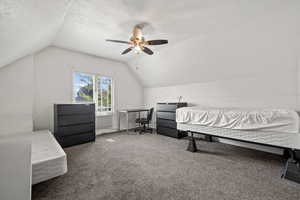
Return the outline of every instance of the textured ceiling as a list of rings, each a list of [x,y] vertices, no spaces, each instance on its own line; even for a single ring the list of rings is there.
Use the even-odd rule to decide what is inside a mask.
[[[171,42],[178,39],[183,39],[188,37],[195,32],[191,16],[195,13],[199,12],[199,6],[202,5],[204,9],[206,3],[196,3],[200,1],[189,1],[188,4],[181,1],[169,1],[153,0],[149,1],[137,0],[75,0],[65,19],[65,22],[54,43],[57,46],[85,52],[110,58],[125,61],[138,57],[137,55],[130,53],[126,55],[120,56],[120,53],[128,46],[124,45],[105,42],[107,38],[113,39],[128,40],[131,36],[133,27],[137,24],[144,24],[144,36],[148,39],[162,39],[167,38]],[[182,13],[181,19],[177,16],[181,12],[188,9],[188,13]],[[164,47],[153,47],[153,49],[159,49]]]
[[[51,44],[60,28],[69,5],[70,1],[71,0],[0,0],[0,67],[1,67],[11,62],[24,56],[37,51]]]
[[[300,56],[300,28],[299,24],[300,20],[300,1],[265,1],[236,1],[241,3],[225,4],[222,10],[223,14],[218,13],[215,17],[209,17],[207,21],[212,21],[211,26],[204,22],[194,21],[197,27],[205,27],[202,32],[196,33],[188,39],[172,44],[158,52],[153,57],[145,56],[129,61],[130,65],[146,87],[164,86],[202,82],[208,82],[220,80],[259,76],[267,72],[271,76],[273,71],[280,70],[289,70],[297,67],[297,60]]]
[[[251,4],[246,0],[239,1],[235,0],[189,0],[185,1],[181,0],[108,0],[75,0],[65,19],[65,22],[54,43],[57,46],[90,53],[119,60],[126,61],[140,57],[132,53],[122,56],[119,54],[128,46],[120,44],[116,44],[105,42],[105,38],[127,40],[131,37],[132,28],[137,24],[143,23],[146,24],[144,31],[146,39],[168,39],[171,45],[176,45],[177,42],[195,37],[203,36],[237,26],[250,20],[258,14],[262,13],[266,9],[260,1]],[[154,50],[164,48],[167,46],[152,47]]]
[[[249,59],[257,59],[254,54],[265,54],[265,60],[261,60],[267,67],[273,64],[271,60],[272,56],[281,55],[281,50],[269,54],[267,49],[273,46],[286,50],[299,45],[299,15],[300,5],[298,0],[171,0],[35,0],[0,0],[0,67],[21,57],[51,45],[122,61],[128,63],[139,77],[145,86],[171,85],[192,82],[196,82],[200,79],[206,81],[217,79],[222,75],[237,76],[246,72],[254,73],[249,65],[254,63],[242,63]],[[146,39],[169,39],[169,45],[151,47],[156,53],[152,56],[130,53],[121,57],[120,53],[128,46],[123,44],[107,43],[105,39],[113,39],[128,40],[134,25],[141,23],[145,24],[144,32]],[[220,64],[226,65],[227,71],[216,73]],[[168,71],[175,71],[170,78],[165,75]],[[246,70],[242,66],[247,67]]]

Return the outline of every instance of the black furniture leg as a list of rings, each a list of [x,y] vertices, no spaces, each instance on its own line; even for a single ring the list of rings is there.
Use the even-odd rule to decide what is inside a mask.
[[[188,146],[187,151],[193,152],[197,152],[197,146],[195,140],[194,136],[193,138],[193,133],[192,132],[188,132],[191,133],[191,137],[189,138],[189,142]]]
[[[153,129],[150,127],[150,123],[148,123],[148,128],[146,129],[150,131],[148,132],[152,134],[153,133]]]
[[[284,170],[283,168],[282,178],[283,178],[300,183],[300,165],[299,161],[296,157],[295,155],[295,151],[291,149],[288,149],[289,154],[290,156],[285,165]]]
[[[212,137],[213,136],[206,135],[205,137],[205,141],[209,142],[213,142]]]
[[[283,157],[287,159],[291,158],[290,157],[290,153],[288,149],[284,149],[283,153]]]
[[[143,128],[142,132],[146,133],[146,123],[143,124]]]

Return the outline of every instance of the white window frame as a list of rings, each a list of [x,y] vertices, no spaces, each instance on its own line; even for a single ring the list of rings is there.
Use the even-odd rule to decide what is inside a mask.
[[[99,84],[97,83],[96,82],[96,77],[98,77],[102,78],[103,77],[111,79],[111,86],[112,84],[111,91],[112,89],[111,93],[112,97],[111,98],[111,111],[100,111],[99,113],[98,108],[98,107],[96,109],[97,115],[101,116],[102,115],[112,115],[112,114],[114,110],[114,82],[112,78],[108,76],[97,75],[97,73],[94,77],[95,85],[94,91],[96,91],[96,93],[94,94],[96,94],[94,98],[95,98],[94,100],[97,104],[98,105],[98,91],[96,87],[96,84]],[[101,101],[101,108],[102,106],[103,101]],[[102,88],[101,91],[102,93]]]
[[[79,103],[77,102],[76,102],[75,97],[76,95],[74,89],[74,76],[77,74],[82,74],[92,76],[93,82],[93,103],[95,103],[95,112],[97,116],[108,116],[113,114],[114,110],[114,81],[112,77],[96,73],[91,73],[76,71],[75,70],[72,74],[72,102],[75,103]],[[96,85],[97,84],[96,77],[103,77],[111,79],[111,86],[112,84],[111,91],[111,111],[107,111],[99,112],[98,109],[98,91]]]

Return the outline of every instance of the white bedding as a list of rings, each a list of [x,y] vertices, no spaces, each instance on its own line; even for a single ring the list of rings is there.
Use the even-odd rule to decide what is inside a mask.
[[[198,107],[184,107],[176,110],[176,119],[177,123],[196,124],[206,126],[222,128],[227,128],[241,130],[250,130],[271,131],[275,131],[291,133],[299,133],[299,117],[297,113],[293,110],[281,109],[251,109],[229,108]]]
[[[62,148],[57,142],[52,134],[47,129],[42,131],[37,131],[32,134],[32,154],[31,158],[32,162],[32,184],[36,184],[43,181],[65,174],[67,171],[67,162],[66,155]]]

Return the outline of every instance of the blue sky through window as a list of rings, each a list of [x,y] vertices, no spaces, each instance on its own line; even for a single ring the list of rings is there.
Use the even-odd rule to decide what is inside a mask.
[[[75,88],[75,93],[77,93],[80,89],[81,88],[88,85],[88,84],[92,84],[93,83],[93,79],[91,75],[81,74],[75,74],[74,76],[74,80],[75,84],[73,85],[75,85],[74,90]]]
[[[100,112],[111,111],[112,109],[112,79],[107,77],[101,77],[96,75],[90,74],[83,74],[79,73],[73,75],[73,85],[74,97],[73,97],[75,102],[92,102],[96,103],[97,110]],[[97,85],[93,86],[94,82],[94,78],[95,78],[96,84]],[[93,95],[97,95],[96,99]]]
[[[110,89],[109,88],[110,83],[111,85],[111,79],[106,77],[101,77],[101,83],[99,84],[101,88],[101,89],[106,90]]]

